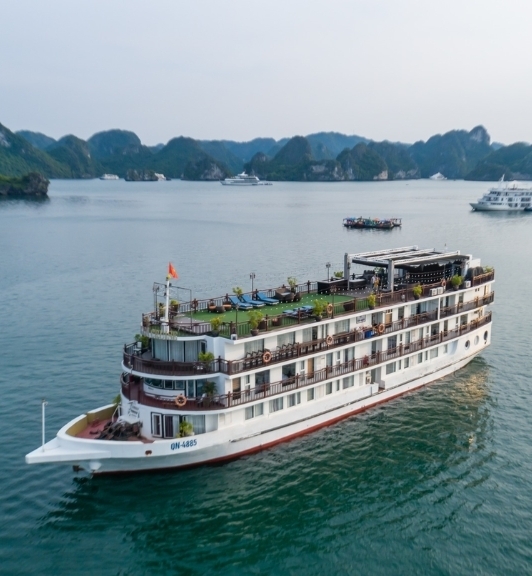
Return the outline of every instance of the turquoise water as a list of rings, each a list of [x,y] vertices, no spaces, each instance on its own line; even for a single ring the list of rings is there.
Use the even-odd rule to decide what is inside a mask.
[[[47,202],[0,201],[0,391],[0,421],[4,432],[0,473],[0,574],[9,574],[387,574],[523,574],[532,572],[531,432],[530,287],[532,283],[532,215],[471,213],[468,203],[481,196],[487,185],[480,183],[418,181],[368,184],[279,184],[263,189],[232,190],[213,183],[54,182]],[[281,285],[290,274],[300,281],[324,277],[326,261],[341,270],[343,253],[414,244],[471,253],[496,269],[493,346],[463,370],[428,387],[319,432],[225,465],[179,472],[93,479],[63,466],[26,466],[23,455],[40,444],[40,399],[47,398],[47,439],[64,423],[84,411],[107,403],[117,394],[122,344],[132,340],[143,312],[152,309],[151,283],[163,280],[170,259],[180,274],[180,283],[199,297],[226,293],[236,284],[250,290],[249,272],[256,272],[255,287]],[[344,230],[340,224],[343,216],[402,216],[403,229],[391,231]]]

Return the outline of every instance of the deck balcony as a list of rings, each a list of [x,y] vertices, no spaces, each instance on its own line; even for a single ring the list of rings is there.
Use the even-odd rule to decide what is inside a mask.
[[[358,342],[381,335],[389,335],[400,331],[440,320],[451,316],[480,308],[493,302],[494,298],[494,291],[489,294],[466,303],[460,303],[453,306],[409,316],[393,322],[383,323],[380,335],[373,326],[367,326],[343,333],[335,334],[327,338],[301,343],[288,344],[273,350],[269,350],[270,354],[266,362],[264,355],[265,350],[249,354],[240,360],[228,361],[219,358],[209,362],[184,362],[155,360],[146,352],[142,354],[135,349],[135,343],[124,346],[123,362],[125,367],[137,372],[159,376],[174,376],[178,377],[206,375],[220,373],[228,375],[235,375],[257,367],[275,365],[291,359],[299,359],[321,351],[332,351],[347,344]],[[353,313],[353,311],[345,312],[341,303],[342,308],[335,317]],[[298,323],[307,323],[300,318]],[[312,319],[308,321],[314,324],[316,320]],[[267,327],[263,332],[269,332]]]
[[[328,366],[311,374],[299,375],[277,382],[263,385],[247,391],[214,396],[207,398],[189,398],[184,406],[179,409],[183,411],[203,411],[222,410],[278,395],[286,392],[303,388],[332,379],[371,369],[391,361],[454,339],[491,323],[493,315],[489,312],[481,318],[447,331],[442,331],[437,334],[431,335],[405,345],[400,344],[396,347],[334,366]],[[121,379],[122,393],[128,400],[137,401],[145,405],[165,409],[175,409],[174,398],[145,394],[142,381],[130,380],[129,375],[122,375]]]

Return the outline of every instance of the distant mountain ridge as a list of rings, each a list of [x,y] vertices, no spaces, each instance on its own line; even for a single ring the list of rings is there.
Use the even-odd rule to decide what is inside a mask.
[[[532,179],[532,148],[525,143],[506,146],[490,143],[490,136],[482,125],[469,130],[453,130],[410,145],[390,141],[377,142],[361,136],[329,132],[322,132],[278,140],[271,138],[257,138],[245,143],[228,140],[196,140],[182,136],[174,138],[164,145],[145,146],[134,132],[116,129],[96,133],[86,141],[71,135],[56,140],[41,133],[25,130],[15,134],[0,124],[0,172],[10,176],[18,176],[35,170],[50,178],[94,178],[105,172],[125,177],[129,170],[161,172],[169,177],[196,180],[217,180],[245,170],[263,179],[305,181],[363,181],[426,178],[439,171],[451,179],[462,178],[480,180],[496,179],[503,174],[522,179]]]

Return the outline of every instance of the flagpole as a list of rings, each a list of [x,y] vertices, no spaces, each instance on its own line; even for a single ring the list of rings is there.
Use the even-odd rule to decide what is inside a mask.
[[[170,277],[168,274],[166,281],[166,292],[165,311],[164,316],[162,321],[163,325],[162,328],[163,333],[169,333],[169,303],[170,297],[169,299],[170,293],[169,295],[170,289]]]

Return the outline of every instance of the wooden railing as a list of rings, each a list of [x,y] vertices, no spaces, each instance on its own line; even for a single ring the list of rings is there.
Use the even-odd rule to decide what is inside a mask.
[[[384,308],[397,303],[411,303],[415,301],[434,297],[429,294],[432,289],[441,287],[440,283],[422,285],[422,293],[419,299],[413,297],[413,291],[411,287],[393,292],[384,292],[377,294],[376,309]],[[295,316],[277,315],[268,315],[266,310],[261,333],[298,324],[309,324],[315,322],[314,316],[304,315]],[[328,295],[331,299],[332,312],[328,314],[327,318],[334,318],[351,314],[355,311],[370,311],[367,296],[341,302],[334,302],[334,295]],[[251,333],[251,328],[248,321],[241,322],[227,322],[222,324],[219,330],[219,335],[228,338],[235,334],[240,338],[249,337]],[[160,319],[157,313],[145,313],[143,317],[143,333],[148,336],[152,334],[161,334]],[[188,302],[180,305],[180,312],[201,311],[207,310],[210,302],[222,306],[226,297],[222,296],[213,299],[197,301],[191,307]],[[472,286],[476,286],[494,280],[494,271],[472,278]],[[297,291],[303,293],[317,293],[317,282],[309,282],[297,286]],[[195,327],[192,333],[196,336],[209,333],[212,329],[210,323],[206,322]],[[174,329],[171,324],[168,335],[177,337],[191,335],[185,330]],[[275,294],[275,288],[262,291],[271,296]],[[447,290],[444,294],[455,293],[451,290]]]
[[[397,347],[348,361],[342,364],[331,366],[318,370],[311,374],[299,375],[277,382],[256,387],[250,390],[204,398],[188,398],[186,405],[179,410],[194,411],[219,410],[248,403],[278,395],[285,392],[302,388],[331,379],[351,374],[359,371],[368,369],[454,339],[490,323],[492,319],[491,311],[481,318],[450,330],[425,337],[405,345],[401,344]],[[153,407],[168,408],[175,407],[174,398],[148,395],[142,389],[142,381],[130,381],[130,374],[121,377],[122,391],[125,397]]]
[[[234,375],[258,367],[280,363],[292,358],[296,359],[312,354],[321,350],[332,350],[353,342],[358,342],[377,335],[376,327],[366,326],[349,332],[332,335],[332,341],[327,342],[326,338],[308,342],[289,344],[279,347],[275,350],[267,350],[271,353],[267,362],[264,358],[264,350],[254,353],[249,353],[246,357],[239,360],[229,361],[219,358],[209,362],[194,362],[162,361],[143,358],[136,353],[134,344],[125,345],[123,358],[125,366],[138,372],[148,373],[157,376],[198,376],[216,373]],[[433,310],[408,317],[389,323],[383,323],[384,334],[392,334],[399,331],[438,320],[438,310]],[[440,309],[439,318],[443,319],[450,316],[490,304],[494,299],[494,291],[489,294],[466,303]]]

